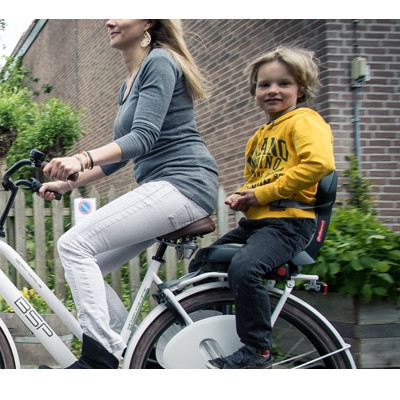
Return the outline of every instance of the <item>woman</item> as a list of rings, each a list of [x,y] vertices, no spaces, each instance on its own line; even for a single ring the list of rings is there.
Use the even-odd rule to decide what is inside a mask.
[[[133,160],[135,177],[140,186],[98,210],[91,217],[72,228],[59,239],[58,250],[77,308],[79,321],[84,331],[81,359],[68,368],[74,369],[93,368],[117,368],[119,356],[126,345],[120,334],[127,312],[120,299],[112,289],[104,283],[103,277],[141,252],[154,242],[154,238],[178,229],[208,215],[214,211],[217,197],[217,167],[198,131],[194,119],[193,100],[204,98],[206,94],[202,78],[186,47],[180,22],[176,20],[109,20],[106,24],[110,37],[110,46],[120,51],[128,72],[128,77],[120,89],[118,112],[114,122],[114,137],[110,144],[68,157],[52,159],[44,169],[44,173],[55,181],[44,184],[40,191],[40,197],[54,201],[54,191],[62,194],[77,187],[86,185],[113,173]],[[72,182],[67,178],[78,171],[79,175],[77,182]]]

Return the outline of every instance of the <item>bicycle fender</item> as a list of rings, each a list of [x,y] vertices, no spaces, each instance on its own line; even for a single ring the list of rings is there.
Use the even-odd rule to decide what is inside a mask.
[[[0,316],[0,328],[4,333],[11,349],[16,369],[20,369],[21,367],[20,361],[17,349],[11,334],[2,318]]]

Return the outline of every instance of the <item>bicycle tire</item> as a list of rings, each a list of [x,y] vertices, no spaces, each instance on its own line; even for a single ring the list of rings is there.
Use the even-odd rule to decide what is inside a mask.
[[[1,327],[0,328],[0,369],[16,369],[16,367],[14,357],[9,343],[5,334],[5,333]]]
[[[332,330],[324,321],[293,298],[289,298],[284,307],[273,329],[274,344],[272,352],[274,359],[273,368],[299,368],[307,362],[306,368],[321,368],[338,369],[353,368],[352,358],[344,350],[319,360],[319,358],[343,347]],[[166,309],[156,317],[143,333],[135,348],[129,364],[129,368],[141,369],[162,368],[156,356],[157,343],[165,331],[173,325],[177,325],[177,319],[170,310]],[[199,310],[216,310],[223,313],[234,313],[234,307],[232,295],[228,288],[213,288],[192,295],[183,299],[180,303],[189,314]],[[279,294],[270,292],[271,308],[274,309],[279,299]],[[315,357],[315,363],[311,357]]]

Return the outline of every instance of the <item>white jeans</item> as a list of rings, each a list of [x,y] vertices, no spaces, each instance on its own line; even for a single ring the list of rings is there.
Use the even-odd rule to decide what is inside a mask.
[[[58,250],[65,272],[66,279],[70,286],[78,313],[78,319],[85,334],[96,340],[112,353],[120,352],[126,345],[119,334],[128,312],[122,302],[112,288],[104,282],[104,276],[142,252],[154,242],[154,238],[181,228],[208,215],[206,211],[185,196],[173,185],[164,181],[158,181],[145,184],[122,196],[101,208],[92,215],[66,232],[58,242]]]

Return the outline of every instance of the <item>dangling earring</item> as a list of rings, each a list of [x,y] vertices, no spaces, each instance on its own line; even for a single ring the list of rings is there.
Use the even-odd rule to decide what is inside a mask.
[[[141,43],[141,47],[145,48],[146,47],[151,43],[151,37],[148,31],[146,30],[144,33]]]

